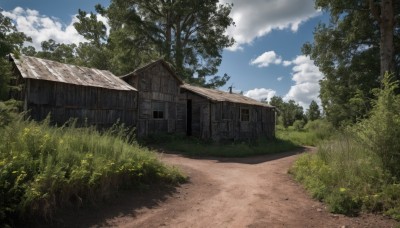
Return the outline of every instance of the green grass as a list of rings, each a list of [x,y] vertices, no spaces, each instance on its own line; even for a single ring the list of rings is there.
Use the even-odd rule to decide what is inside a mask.
[[[50,218],[57,208],[74,205],[78,207],[82,204],[91,203],[108,198],[120,189],[127,189],[156,184],[176,184],[185,179],[181,173],[173,167],[169,167],[161,163],[154,152],[137,144],[129,133],[121,127],[116,127],[100,133],[93,128],[75,128],[73,124],[69,123],[70,126],[56,127],[49,126],[47,122],[40,123],[18,119],[0,127],[0,223],[10,223],[14,220],[36,216]]]
[[[156,135],[150,136],[144,140],[145,144],[165,149],[166,151],[178,152],[188,156],[205,156],[228,157],[244,157],[258,155],[270,154],[289,151],[298,148],[299,146],[287,140],[278,139],[260,139],[251,141],[233,142],[219,142],[206,141],[191,137],[172,135],[158,134]]]
[[[279,139],[291,142],[298,145],[309,146],[317,146],[321,142],[327,139],[334,135],[335,131],[331,125],[324,120],[316,120],[314,121],[309,121],[303,129],[297,130],[293,127],[284,128],[282,125],[277,125],[277,129],[276,134]]]
[[[370,151],[354,140],[349,135],[345,135],[332,141],[323,143],[316,154],[306,154],[301,156],[295,163],[289,172],[294,175],[295,179],[304,184],[305,188],[311,193],[313,197],[326,202],[331,212],[349,215],[357,215],[360,211],[373,212],[382,212],[400,221],[400,185],[398,180],[391,175],[383,166],[378,156]]]

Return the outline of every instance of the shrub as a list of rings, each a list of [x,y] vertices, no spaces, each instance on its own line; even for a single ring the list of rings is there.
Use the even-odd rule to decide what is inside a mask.
[[[354,127],[352,129],[358,140],[379,156],[385,168],[386,168],[395,176],[400,177],[400,117],[400,96],[395,94],[395,91],[398,87],[398,81],[394,81],[392,76],[386,74],[383,79],[382,85],[382,89],[375,91],[377,98],[375,102],[373,102],[373,109],[371,110],[369,118],[361,121]]]
[[[92,128],[75,128],[73,122],[59,128],[49,126],[47,121],[39,123],[33,121],[15,120],[6,125],[0,132],[0,201],[0,223],[9,223],[14,218],[35,216],[50,217],[57,208],[69,205],[79,206],[83,203],[89,203],[108,198],[121,188],[133,188],[143,185],[158,183],[173,184],[185,179],[176,169],[164,165],[159,161],[154,153],[145,148],[141,147],[133,140],[130,132],[120,126],[116,126],[104,132],[99,132]]]
[[[305,125],[305,121],[303,120],[296,120],[295,122],[294,120],[293,126],[295,130],[299,131],[303,129]]]

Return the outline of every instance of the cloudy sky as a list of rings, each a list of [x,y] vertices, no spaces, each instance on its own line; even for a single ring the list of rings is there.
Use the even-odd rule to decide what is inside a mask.
[[[306,109],[312,100],[318,101],[319,87],[318,81],[324,76],[307,56],[302,55],[301,46],[308,41],[312,42],[314,28],[320,21],[327,22],[327,16],[314,8],[314,0],[221,0],[222,3],[234,3],[231,15],[236,25],[228,29],[227,33],[236,40],[236,45],[224,51],[222,63],[219,70],[220,75],[226,73],[231,76],[231,80],[220,90],[227,90],[227,87],[233,85],[235,91],[243,91],[245,95],[258,100],[271,97],[277,95],[282,97],[286,100],[293,99]],[[109,5],[109,0],[21,0],[0,0],[0,6],[3,14],[13,19],[18,29],[32,38],[34,44],[28,44],[39,48],[41,42],[50,39],[65,43],[77,43],[86,41],[76,31],[73,26],[78,9],[89,11],[94,11],[94,6],[99,3],[105,6]],[[99,20],[106,22],[105,18],[98,16]]]

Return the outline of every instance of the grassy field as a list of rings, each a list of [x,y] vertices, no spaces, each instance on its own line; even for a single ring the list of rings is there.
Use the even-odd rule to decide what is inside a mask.
[[[121,189],[139,188],[143,186],[156,184],[169,185],[184,181],[185,177],[177,170],[161,163],[154,152],[138,145],[135,141],[131,140],[132,136],[129,132],[120,127],[115,127],[101,133],[93,128],[75,128],[71,122],[69,126],[53,127],[46,122],[40,123],[19,119],[0,126],[0,219],[1,224],[12,224],[15,220],[36,216],[50,218],[56,209],[71,205],[78,206],[106,199]]]

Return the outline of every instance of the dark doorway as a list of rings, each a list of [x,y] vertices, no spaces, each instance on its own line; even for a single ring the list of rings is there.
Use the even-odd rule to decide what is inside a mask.
[[[192,134],[192,101],[193,100],[189,99],[187,101],[187,136],[191,136]]]

